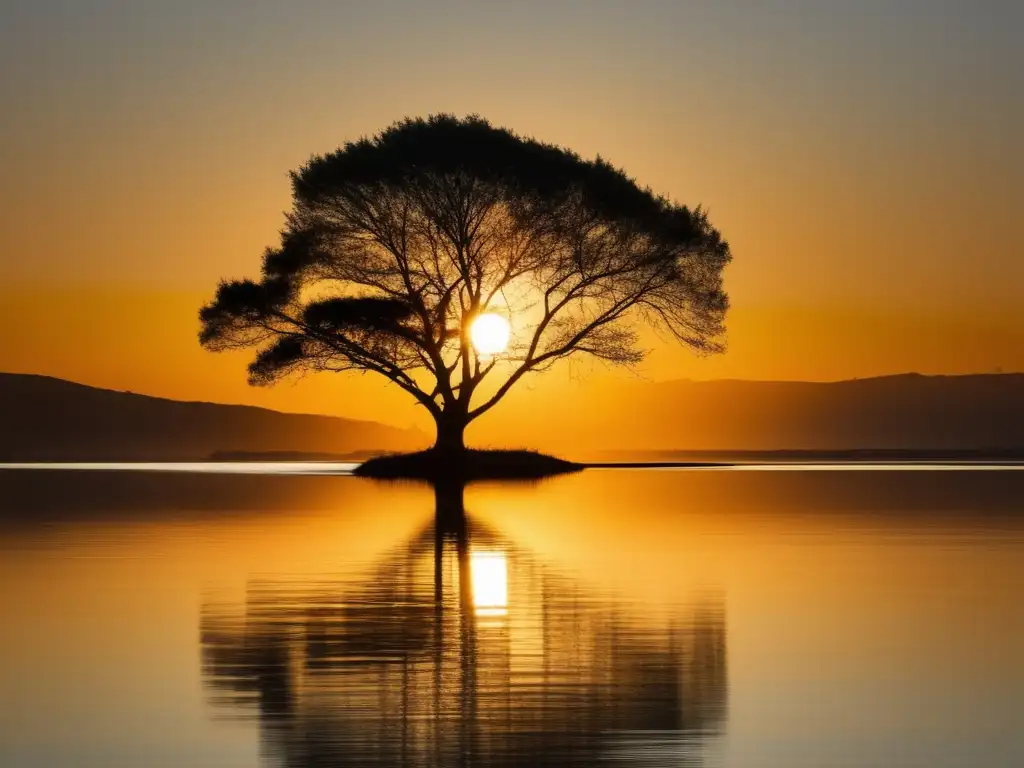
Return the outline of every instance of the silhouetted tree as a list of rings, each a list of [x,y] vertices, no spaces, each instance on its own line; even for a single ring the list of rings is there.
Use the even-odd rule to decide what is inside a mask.
[[[482,119],[441,116],[398,122],[370,140],[365,138],[309,162],[291,175],[294,204],[278,247],[265,251],[261,280],[222,282],[212,303],[201,310],[201,344],[212,350],[253,347],[258,350],[249,370],[251,384],[264,385],[296,371],[374,371],[412,395],[437,421],[437,449],[462,450],[465,426],[495,405],[527,373],[543,370],[575,353],[614,363],[635,364],[643,358],[635,330],[638,322],[659,328],[697,352],[719,352],[727,299],[722,289],[722,270],[730,258],[729,248],[701,209],[692,210],[658,197],[600,158],[588,162],[568,150],[517,136]],[[470,343],[470,323],[485,311],[504,314],[512,327],[512,342],[500,355],[482,355]]]

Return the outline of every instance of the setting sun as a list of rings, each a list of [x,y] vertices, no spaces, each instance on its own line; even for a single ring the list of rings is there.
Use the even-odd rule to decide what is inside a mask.
[[[506,319],[500,315],[493,313],[486,313],[478,316],[473,322],[470,329],[472,344],[480,355],[497,355],[506,349],[510,338],[510,325]]]

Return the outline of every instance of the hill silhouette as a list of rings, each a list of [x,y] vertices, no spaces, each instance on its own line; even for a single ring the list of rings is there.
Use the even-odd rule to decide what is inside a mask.
[[[792,449],[823,450],[860,448],[942,450],[965,449],[1007,449],[1024,447],[1024,375],[927,376],[908,374],[828,383],[726,381],[702,383],[675,382],[651,385],[645,392],[647,418],[656,413],[680,434],[702,434],[703,447],[742,448],[754,450]]]
[[[325,455],[351,453],[364,455],[388,451],[414,450],[427,444],[427,435],[413,430],[403,430],[369,421],[310,415],[288,414],[255,407],[197,402],[185,402],[95,388],[45,376],[3,373],[0,378],[0,461],[184,461],[205,459],[216,453],[227,459],[232,452],[268,452],[278,456],[292,452]]]
[[[1024,374],[988,374],[953,376],[898,375],[827,383],[743,380],[635,382],[597,393],[581,387],[577,395],[557,401],[539,398],[535,402],[535,423],[544,425],[544,434],[528,443],[531,425],[509,411],[494,413],[493,422],[480,427],[489,437],[500,434],[507,444],[521,444],[578,458],[595,457],[609,450],[629,452],[646,451],[840,451],[875,449],[918,452],[983,451],[989,452],[1024,451]]]
[[[743,458],[737,452],[773,453],[784,460],[786,452],[890,451],[921,454],[971,452],[1024,455],[1024,374],[988,374],[961,376],[901,375],[827,383],[723,380],[706,382],[676,381],[624,385],[612,391],[591,392],[584,388],[570,401],[536,397],[527,414],[520,408],[498,409],[481,422],[480,443],[537,448],[578,459],[609,460],[608,452],[692,453],[713,459]],[[324,459],[421,449],[430,443],[430,435],[371,422],[323,416],[286,414],[256,407],[183,402],[100,389],[43,376],[0,373],[0,461],[114,461],[230,459]]]

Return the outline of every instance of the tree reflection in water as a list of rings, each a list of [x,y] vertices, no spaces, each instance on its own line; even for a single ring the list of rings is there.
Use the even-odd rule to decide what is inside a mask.
[[[466,517],[462,508],[462,488],[436,488],[436,520],[382,557],[359,583],[301,584],[285,580],[250,585],[242,617],[207,606],[202,613],[203,676],[215,705],[259,719],[267,762],[298,768],[377,765],[410,766],[482,765],[486,766],[585,765],[608,759],[635,761],[630,765],[699,765],[703,741],[723,727],[726,705],[726,628],[722,601],[704,596],[668,613],[632,606],[557,573],[495,531]]]

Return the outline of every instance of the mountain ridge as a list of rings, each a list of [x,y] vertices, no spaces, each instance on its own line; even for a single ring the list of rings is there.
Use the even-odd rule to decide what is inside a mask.
[[[578,457],[610,451],[946,451],[1015,451],[1024,449],[1024,373],[931,375],[904,373],[829,382],[726,379],[701,381],[624,382],[611,389],[582,389],[578,396],[555,398],[538,394],[526,403],[500,408],[474,428],[471,443],[534,448]],[[422,449],[432,436],[415,429],[402,429],[367,420],[315,414],[288,413],[247,405],[180,400],[100,388],[43,375],[0,373],[0,461],[201,460],[216,456],[305,455],[351,456]]]
[[[597,395],[586,389],[559,400],[536,399],[533,421],[544,424],[547,431],[539,442],[530,442],[530,426],[497,408],[488,429],[508,444],[523,444],[549,452],[572,451],[593,457],[605,451],[672,451],[729,452],[897,450],[922,452],[976,450],[1003,452],[1024,449],[1024,373],[936,375],[906,373],[831,382],[724,379],[703,381],[683,379],[655,382],[623,382]]]
[[[247,405],[178,400],[96,387],[40,374],[0,373],[0,459],[8,461],[141,461],[202,460],[220,451],[341,453],[415,450],[427,443],[427,436],[416,430],[398,428],[367,420],[312,414],[293,414]]]

